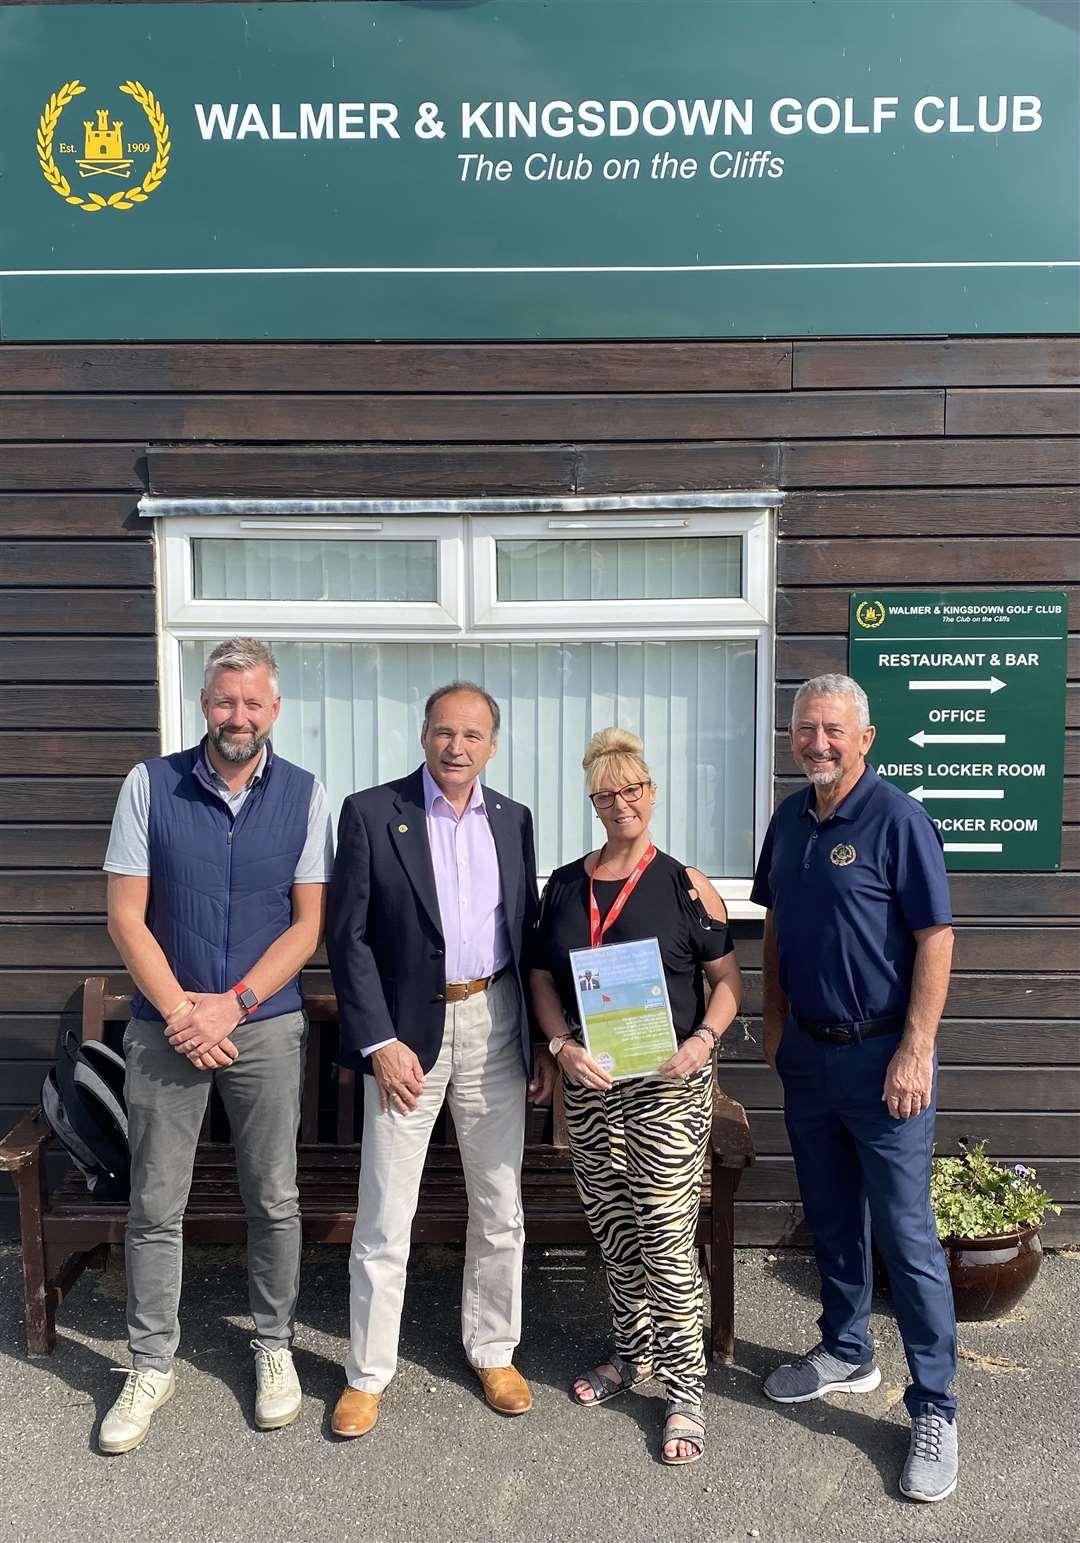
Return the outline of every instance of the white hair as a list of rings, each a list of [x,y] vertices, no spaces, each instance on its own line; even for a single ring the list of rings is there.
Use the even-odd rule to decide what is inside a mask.
[[[204,674],[204,689],[208,691],[218,670],[224,669],[245,672],[265,667],[269,674],[272,691],[275,697],[279,695],[279,675],[277,663],[269,646],[260,640],[250,637],[233,637],[222,642],[215,647],[207,659]]]
[[[863,732],[870,726],[870,712],[868,699],[865,690],[850,676],[834,673],[827,673],[808,679],[799,687],[794,700],[791,721],[794,726],[801,705],[806,699],[814,697],[846,697],[854,703],[859,730]]]

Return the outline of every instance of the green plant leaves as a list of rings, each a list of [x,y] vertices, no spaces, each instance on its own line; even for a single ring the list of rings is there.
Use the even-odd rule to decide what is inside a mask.
[[[1060,1208],[1037,1182],[1035,1171],[1020,1164],[1010,1166],[995,1161],[986,1155],[984,1142],[968,1145],[962,1141],[962,1154],[957,1157],[934,1157],[931,1169],[930,1193],[939,1239],[977,1237],[1014,1232],[1024,1227],[1040,1225],[1047,1211],[1060,1213]]]

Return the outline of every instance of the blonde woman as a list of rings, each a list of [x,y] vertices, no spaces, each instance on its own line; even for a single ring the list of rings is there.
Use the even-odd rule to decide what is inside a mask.
[[[567,1125],[576,1184],[605,1267],[613,1317],[613,1349],[606,1360],[574,1381],[572,1396],[582,1408],[593,1408],[655,1375],[668,1394],[660,1456],[667,1465],[693,1463],[704,1453],[705,1429],[701,1408],[705,1369],[702,1289],[695,1240],[704,1165],[711,1124],[714,1049],[739,1008],[740,979],[722,900],[704,874],[655,849],[648,829],[657,794],[640,738],[611,727],[592,736],[583,761],[589,794],[605,834],[601,848],[552,873],[543,898],[531,988],[535,1014],[562,1072]],[[578,1034],[570,949],[656,938],[659,943],[679,1049],[656,1076],[615,1083],[588,1054]],[[712,989],[706,1008],[703,975]]]

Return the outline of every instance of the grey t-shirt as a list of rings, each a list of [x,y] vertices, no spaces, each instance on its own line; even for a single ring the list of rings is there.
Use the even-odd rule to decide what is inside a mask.
[[[107,872],[144,877],[150,876],[149,841],[150,782],[146,765],[140,762],[129,773],[121,789],[113,818],[109,842],[103,868]],[[314,779],[308,813],[307,835],[293,877],[295,884],[328,883],[331,877],[333,860],[333,830],[326,793],[321,783]],[[265,748],[248,782],[236,792],[231,792],[224,780],[206,762],[216,792],[236,816],[255,782],[261,778],[265,765]]]

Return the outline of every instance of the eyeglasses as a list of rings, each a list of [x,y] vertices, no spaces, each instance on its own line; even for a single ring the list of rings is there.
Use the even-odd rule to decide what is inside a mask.
[[[595,809],[600,810],[607,810],[614,806],[616,797],[620,797],[627,803],[634,803],[639,802],[646,788],[652,783],[640,782],[628,785],[616,791],[599,791],[589,795]]]

